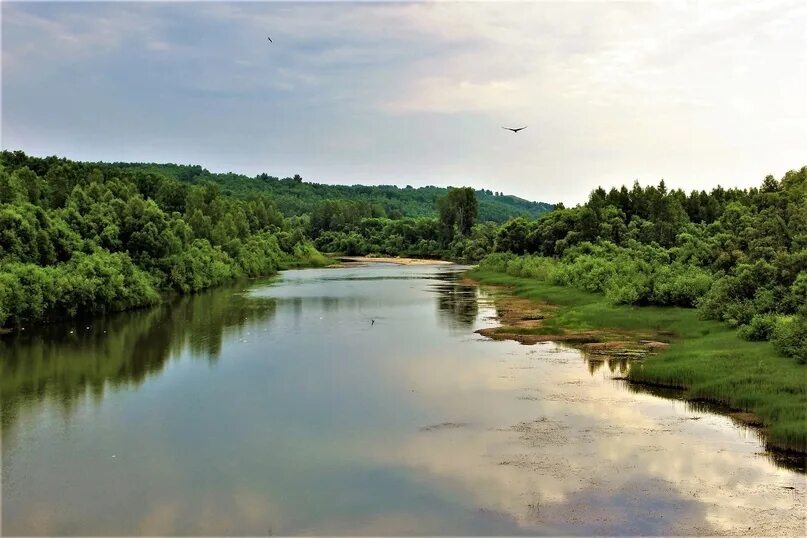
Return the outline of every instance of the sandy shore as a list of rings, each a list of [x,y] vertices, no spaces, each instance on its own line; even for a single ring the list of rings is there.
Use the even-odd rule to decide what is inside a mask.
[[[452,264],[452,262],[443,260],[425,259],[412,258],[390,257],[375,257],[353,256],[338,257],[340,262],[349,263],[391,263],[401,265],[441,265]]]

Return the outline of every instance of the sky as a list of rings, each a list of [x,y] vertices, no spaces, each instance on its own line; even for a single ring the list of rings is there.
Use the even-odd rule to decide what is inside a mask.
[[[82,160],[169,162],[199,164],[215,172],[265,173],[282,177],[299,173],[307,180],[326,183],[471,186],[509,193],[536,201],[580,203],[598,186],[664,182],[686,190],[758,185],[764,177],[807,165],[807,1],[776,0],[761,2],[418,2],[238,3],[190,2],[82,3],[2,2],[2,147],[38,155],[55,155]],[[529,126],[517,135],[500,128]]]

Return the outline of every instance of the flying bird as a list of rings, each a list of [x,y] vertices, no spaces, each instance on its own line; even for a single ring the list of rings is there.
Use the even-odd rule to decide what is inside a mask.
[[[268,41],[272,43],[273,43],[272,39],[270,38],[272,37],[267,36]]]
[[[519,131],[527,128],[527,126],[525,126],[523,127],[518,128],[514,128],[502,127],[502,128],[513,132],[515,133],[519,132]]]

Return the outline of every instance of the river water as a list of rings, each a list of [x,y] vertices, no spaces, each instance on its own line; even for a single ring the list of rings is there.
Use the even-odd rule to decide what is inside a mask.
[[[776,463],[754,431],[741,428],[729,418],[631,388],[619,380],[626,363],[587,360],[579,351],[550,343],[531,346],[487,340],[473,331],[495,324],[496,307],[484,289],[461,284],[458,267],[379,265],[284,272],[280,277],[185,297],[155,308],[10,335],[0,341],[2,435],[2,531],[6,535],[244,535],[333,534],[367,535],[614,534],[805,534],[805,474]]]

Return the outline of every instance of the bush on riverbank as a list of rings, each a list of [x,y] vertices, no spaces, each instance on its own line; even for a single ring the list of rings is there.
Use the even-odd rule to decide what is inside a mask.
[[[807,363],[807,318],[802,315],[798,315],[788,317],[778,318],[771,332],[773,344],[780,353],[794,357],[801,364]]]
[[[54,319],[60,317],[71,317],[81,314],[91,314],[124,310],[154,304],[159,300],[154,277],[135,266],[127,254],[99,251],[92,254],[78,253],[67,262],[53,266],[43,267],[35,264],[14,262],[0,265],[0,325],[21,323],[25,321]]]
[[[537,279],[549,284],[573,287],[584,291],[603,294],[612,305],[624,304],[692,307],[698,305],[700,314],[706,318],[723,320],[729,327],[738,328],[739,337],[753,341],[774,339],[777,350],[801,363],[807,362],[807,323],[803,314],[777,314],[776,309],[785,310],[781,305],[768,304],[768,295],[758,294],[757,303],[738,301],[721,303],[719,298],[736,297],[735,293],[725,291],[734,282],[731,277],[716,278],[704,269],[668,261],[658,249],[648,248],[627,249],[614,246],[585,245],[570,250],[560,259],[530,255],[518,256],[508,253],[491,254],[480,262],[479,270],[503,273],[513,276]],[[803,279],[799,279],[792,287],[800,289]]]
[[[553,284],[571,286],[589,292],[602,293],[614,304],[677,306],[692,307],[709,288],[713,280],[711,275],[703,269],[670,261],[662,250],[653,247],[637,245],[635,249],[620,248],[612,244],[600,245],[584,244],[569,251],[560,259],[532,255],[518,256],[500,253],[490,255],[479,262],[480,269],[502,272],[512,275],[540,279]]]
[[[235,277],[269,275],[285,267],[328,263],[305,236],[285,221],[269,199],[258,195],[241,200],[223,194],[216,185],[191,185],[140,170],[51,158],[43,159],[28,157],[21,152],[2,152],[0,160],[0,326],[122,310],[155,304],[163,291],[187,293],[218,285]]]

